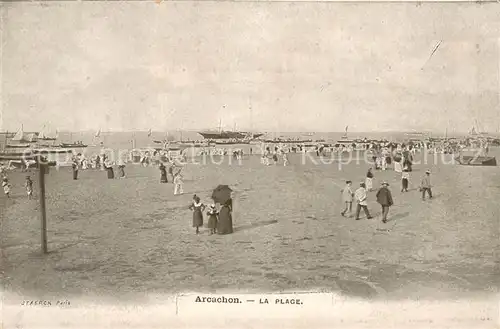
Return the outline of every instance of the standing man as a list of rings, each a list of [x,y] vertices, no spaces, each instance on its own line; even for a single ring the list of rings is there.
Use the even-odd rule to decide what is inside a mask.
[[[359,217],[361,209],[362,207],[367,217],[367,219],[369,219],[373,218],[370,214],[367,207],[367,194],[366,187],[365,183],[361,183],[359,188],[355,191],[355,197],[358,202],[356,211],[356,215],[355,219],[357,220],[361,219]]]
[[[352,191],[351,186],[352,182],[348,180],[347,182],[346,180],[346,185],[342,191],[341,190],[342,196],[342,200],[345,205],[345,209],[340,213],[343,217],[348,211],[350,215],[352,211],[352,203],[354,194]]]
[[[382,207],[382,222],[385,223],[387,222],[387,217],[389,210],[389,209],[393,204],[392,194],[388,188],[389,184],[388,183],[384,181],[382,184],[382,186],[379,190],[376,195],[377,197],[377,201]]]
[[[73,180],[77,180],[78,179],[78,175],[79,165],[78,161],[76,157],[74,157],[72,161]]]
[[[427,170],[424,177],[423,177],[421,182],[420,189],[422,193],[422,200],[425,200],[425,196],[426,192],[426,190],[428,194],[430,199],[432,199],[431,181],[430,176],[430,170]]]

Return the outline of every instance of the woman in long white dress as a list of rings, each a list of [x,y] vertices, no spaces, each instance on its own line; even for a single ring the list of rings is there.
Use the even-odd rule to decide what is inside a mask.
[[[183,184],[182,175],[180,171],[178,171],[174,176],[173,182],[174,184],[174,195],[179,195],[183,194]]]

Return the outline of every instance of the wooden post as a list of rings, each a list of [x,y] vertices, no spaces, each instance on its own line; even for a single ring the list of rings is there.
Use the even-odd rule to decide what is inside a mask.
[[[41,221],[41,241],[42,251],[44,254],[48,253],[47,242],[47,234],[46,215],[45,192],[45,168],[46,164],[42,160],[41,156],[38,156],[37,163],[38,161],[39,175],[40,201]]]

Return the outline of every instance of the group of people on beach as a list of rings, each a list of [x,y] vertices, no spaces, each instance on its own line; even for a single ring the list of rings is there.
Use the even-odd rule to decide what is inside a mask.
[[[183,190],[183,181],[182,168],[175,165],[175,163],[172,163],[168,168],[168,173],[172,178],[172,179],[174,186],[174,195],[180,195],[184,193]],[[160,183],[168,183],[167,166],[166,168],[165,163],[161,162],[160,162],[159,166],[160,174]]]
[[[107,179],[114,179],[115,175],[113,166],[114,164],[108,160],[105,154],[102,155],[97,157],[96,166],[92,166],[91,169],[96,169],[100,168],[102,170],[107,172]],[[71,164],[72,170],[73,180],[78,180],[78,174],[80,167],[83,171],[90,168],[85,166],[84,167],[85,159],[80,153],[72,158]],[[125,161],[119,160],[117,168],[118,174],[118,178],[122,179],[126,177],[125,172]]]
[[[369,192],[373,191],[373,181],[374,175],[371,168],[369,168],[366,176],[365,181],[361,182],[359,188],[353,192],[352,187],[352,181],[348,180],[347,179],[345,187],[341,190],[341,195],[344,208],[340,215],[345,216],[347,213],[352,214],[352,204],[355,199],[357,205],[355,215],[355,220],[360,220],[360,213],[362,209],[365,213],[368,220],[373,218],[369,213],[367,201]],[[389,209],[394,203],[391,191],[390,191],[388,182],[383,181],[380,188],[377,191],[376,196],[377,202],[382,206],[382,222],[386,224]],[[432,173],[427,169],[420,183],[419,190],[422,194],[422,200],[425,200],[426,194],[432,199],[432,190],[430,174]],[[401,185],[401,192],[408,192],[409,178],[409,172],[407,167],[404,167],[402,172]]]
[[[216,234],[229,234],[233,233],[232,208],[232,199],[228,199],[227,202],[220,204],[220,208],[218,211],[215,203],[210,204],[207,212],[208,220],[207,227],[210,231],[210,235]],[[200,227],[203,227],[204,223],[204,219],[203,212],[205,211],[206,207],[201,201],[200,197],[195,194],[191,205],[189,205],[189,209],[193,212],[192,226],[196,229],[196,234],[200,234]]]
[[[278,164],[280,157],[283,162],[283,166],[287,166],[289,163],[287,152],[286,150],[275,147],[273,152],[270,151],[272,150],[268,147],[267,146],[264,152],[261,157],[261,164],[268,166],[272,163],[276,165]]]
[[[2,176],[2,187],[7,198],[10,198],[10,194],[12,186],[6,174],[0,172]],[[31,200],[33,196],[33,182],[30,176],[28,175],[27,175],[25,180],[24,187],[26,190],[27,195],[29,200]]]
[[[175,165],[174,161],[167,158],[166,162],[159,160],[153,163],[157,164],[160,171],[160,183],[168,183],[167,169],[166,164],[170,163],[168,170],[168,174],[171,175],[174,186],[174,195],[179,195],[183,194],[183,183],[182,168]],[[115,179],[114,163],[108,160],[106,154],[103,154],[95,158],[97,166],[92,166],[92,168],[99,168],[102,170],[107,172],[107,179]],[[80,168],[84,169],[83,164],[84,158],[80,153],[72,157],[72,170],[73,180],[77,180],[79,171]],[[125,169],[125,161],[119,159],[117,169],[118,173],[117,178],[121,179],[126,178]],[[156,155],[160,156],[159,152],[158,154],[154,154],[156,160]]]

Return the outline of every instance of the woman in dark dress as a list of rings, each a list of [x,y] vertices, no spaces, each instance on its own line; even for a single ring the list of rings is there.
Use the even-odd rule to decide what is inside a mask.
[[[222,206],[219,212],[219,217],[217,227],[217,233],[220,234],[229,234],[233,233],[232,212],[232,199],[230,199],[224,204],[222,204]]]
[[[167,172],[165,165],[162,163],[160,163],[159,169],[161,174],[160,183],[168,183]]]
[[[196,234],[199,234],[199,227],[203,227],[203,212],[205,208],[205,205],[200,202],[200,198],[198,196],[194,195],[193,199],[193,203],[190,205],[189,209],[193,211],[193,224],[192,224],[196,229]]]
[[[77,180],[78,178],[78,163],[75,158],[74,160],[73,158],[72,166],[73,174],[73,180]]]
[[[403,166],[404,168],[405,166],[408,170],[408,172],[412,172],[412,161],[413,159],[409,151],[404,151],[403,154],[404,159]]]
[[[125,165],[122,164],[118,166],[118,177],[121,178],[125,178],[125,170],[124,172]]]
[[[174,167],[175,165],[173,164],[169,166],[168,172],[172,177],[172,181],[175,177],[174,172]]]
[[[103,163],[104,167],[107,172],[107,178],[110,179],[114,179],[114,170],[111,164]]]

